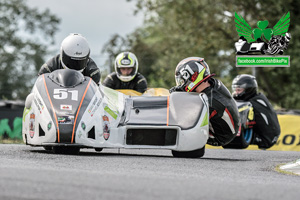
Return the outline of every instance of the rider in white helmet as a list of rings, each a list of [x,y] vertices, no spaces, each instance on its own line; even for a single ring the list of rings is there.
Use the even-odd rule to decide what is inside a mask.
[[[49,73],[58,69],[71,69],[79,71],[85,76],[89,76],[98,84],[101,76],[100,71],[95,62],[89,57],[90,53],[90,49],[87,40],[81,35],[76,33],[72,33],[63,40],[61,44],[60,54],[57,55],[49,60],[44,64],[42,66],[38,74],[39,75],[46,73]]]
[[[115,62],[115,72],[112,73],[107,76],[103,82],[103,85],[110,88],[115,89],[130,89],[135,90],[142,93],[146,91],[147,89],[147,82],[145,78],[142,74],[138,73],[138,61],[136,57],[133,53],[129,52],[122,52],[116,57]]]

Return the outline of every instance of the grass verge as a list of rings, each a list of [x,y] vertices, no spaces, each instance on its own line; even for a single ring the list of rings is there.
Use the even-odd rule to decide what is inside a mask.
[[[0,137],[0,144],[24,144],[23,140],[21,139],[16,139],[4,138]]]

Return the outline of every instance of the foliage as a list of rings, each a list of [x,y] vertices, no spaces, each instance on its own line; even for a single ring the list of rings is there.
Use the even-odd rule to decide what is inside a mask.
[[[230,88],[232,79],[238,74],[245,73],[251,73],[252,68],[235,68],[235,56],[234,44],[239,38],[235,28],[234,13],[236,12],[246,20],[251,27],[256,27],[257,21],[269,20],[269,27],[273,27],[283,15],[289,11],[291,18],[291,22],[289,30],[292,36],[291,44],[285,54],[291,56],[291,68],[256,68],[257,79],[261,90],[266,94],[271,101],[284,108],[300,108],[300,88],[297,79],[300,75],[299,57],[300,31],[300,14],[298,10],[300,6],[300,2],[296,0],[257,0],[253,1],[225,0],[136,0],[136,12],[144,12],[144,25],[124,38],[116,35],[108,42],[103,51],[108,52],[112,61],[119,51],[124,49],[129,50],[135,53],[139,59],[140,67],[140,71],[146,77],[150,87],[170,87],[175,84],[174,77],[174,70],[178,62],[186,57],[195,56],[204,57],[212,72],[217,74],[217,78],[221,79]],[[114,43],[116,37],[120,43]],[[113,62],[110,63],[112,67]]]
[[[0,99],[24,99],[29,92],[33,84],[31,80],[36,76],[37,72],[42,64],[47,52],[48,45],[54,43],[54,34],[58,29],[58,25],[60,21],[56,16],[52,15],[48,9],[42,12],[41,12],[34,8],[31,8],[26,5],[26,1],[22,0],[0,0]]]

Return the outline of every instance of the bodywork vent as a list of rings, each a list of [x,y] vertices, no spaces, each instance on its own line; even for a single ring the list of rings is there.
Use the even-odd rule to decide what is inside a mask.
[[[93,127],[88,133],[88,138],[95,139],[95,128],[93,125]]]
[[[177,129],[127,129],[126,138],[126,144],[129,145],[141,145],[160,146],[167,146],[174,145],[176,144],[177,134]]]
[[[44,136],[45,136],[45,133],[39,124],[39,137]]]

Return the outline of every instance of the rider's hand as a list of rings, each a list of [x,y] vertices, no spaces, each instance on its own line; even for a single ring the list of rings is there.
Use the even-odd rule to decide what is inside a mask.
[[[175,86],[170,89],[169,90],[170,93],[178,91],[183,91],[182,87],[180,86]]]

